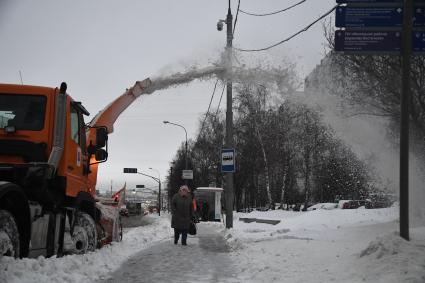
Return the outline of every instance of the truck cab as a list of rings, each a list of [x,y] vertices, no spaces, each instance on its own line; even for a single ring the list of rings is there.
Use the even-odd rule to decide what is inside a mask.
[[[10,241],[9,246],[19,246],[11,250],[0,252],[16,256],[41,255],[47,256],[63,252],[65,230],[69,230],[71,241],[75,236],[75,222],[90,222],[98,230],[102,230],[94,224],[98,221],[100,212],[95,208],[95,184],[89,178],[93,164],[103,161],[108,157],[104,148],[107,138],[107,131],[101,127],[95,129],[85,126],[84,117],[90,115],[81,103],[73,100],[66,92],[66,83],[59,88],[0,84],[0,219],[8,223],[14,222],[16,227],[8,230],[0,225],[0,232],[8,235]],[[87,248],[81,243],[75,243],[79,248]],[[87,244],[96,247],[96,242]],[[88,235],[78,235],[82,239]],[[95,133],[90,136],[90,130]]]

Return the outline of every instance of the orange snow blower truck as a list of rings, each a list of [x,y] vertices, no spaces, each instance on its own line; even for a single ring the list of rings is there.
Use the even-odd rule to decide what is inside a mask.
[[[141,94],[146,93],[151,81],[147,79],[136,84],[97,114],[88,125],[83,120],[89,113],[80,102],[76,102],[66,93],[67,87],[64,82],[59,88],[52,88],[20,85],[0,84],[0,256],[29,257],[60,255],[71,253],[84,253],[98,248],[112,240],[120,240],[117,231],[118,211],[112,211],[96,200],[95,192],[98,164],[107,160],[108,134],[113,132],[113,124],[121,113]]]

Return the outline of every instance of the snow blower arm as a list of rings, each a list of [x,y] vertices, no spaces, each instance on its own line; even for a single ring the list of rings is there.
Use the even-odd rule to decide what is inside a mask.
[[[129,89],[124,93],[107,106],[95,116],[89,124],[90,127],[96,127],[103,126],[107,127],[109,133],[113,133],[113,126],[115,122],[122,112],[130,106],[138,97],[144,93],[149,93],[145,91],[152,84],[151,80],[148,78],[142,81],[137,81],[134,86]],[[90,140],[90,136],[89,138],[88,143]]]
[[[107,132],[108,134],[112,133],[114,124],[123,111],[127,109],[141,94],[150,94],[149,88],[152,84],[151,80],[148,78],[142,81],[137,81],[134,86],[126,90],[122,95],[117,98],[96,115],[89,124],[87,135],[87,145],[95,150],[98,150],[105,145],[98,146],[97,133],[99,127],[106,127]],[[89,179],[90,185],[93,189],[93,193],[97,181],[98,161],[95,157],[96,155],[93,151],[90,158],[89,172],[90,170]],[[106,161],[107,157],[107,152],[104,156]]]

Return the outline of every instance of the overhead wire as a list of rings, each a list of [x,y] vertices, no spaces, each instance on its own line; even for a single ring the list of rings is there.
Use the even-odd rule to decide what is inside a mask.
[[[220,107],[223,95],[224,94],[225,84],[223,84],[223,87],[219,102],[217,108],[216,112],[215,117],[217,117]]]
[[[308,0],[303,0],[295,4],[284,9],[268,13],[259,14],[255,13],[247,12],[239,9],[239,6],[237,10],[244,14],[252,16],[259,16],[257,17],[264,16],[268,16],[278,14],[289,10],[293,8],[298,6],[307,1]]]
[[[321,16],[304,28],[292,35],[287,38],[267,47],[258,49],[244,49],[232,47],[236,50],[242,52],[254,52],[265,51],[284,43],[290,40],[295,37],[311,28],[312,26],[333,12],[338,6],[339,5],[335,5],[333,8]]]
[[[199,139],[199,137],[203,131],[204,126],[207,118],[209,114],[210,109],[213,99],[215,95],[215,93],[219,79],[217,79],[215,83],[213,91],[209,104],[208,108],[203,121],[200,132],[199,131],[198,137]]]
[[[240,9],[240,0],[238,2],[237,12],[236,13],[235,20],[232,33],[232,38],[234,35],[234,34],[238,18],[238,16]]]

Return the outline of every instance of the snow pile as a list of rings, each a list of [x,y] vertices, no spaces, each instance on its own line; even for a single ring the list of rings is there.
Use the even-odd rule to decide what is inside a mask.
[[[279,210],[274,210],[265,212],[259,211],[254,211],[250,213],[236,213],[234,217],[234,229],[229,230],[222,228],[222,231],[229,247],[234,251],[240,250],[263,241],[271,241],[288,239],[303,240],[308,241],[312,239],[310,235],[317,231],[339,230],[344,228],[364,226],[395,221],[398,217],[398,207],[394,207],[379,209],[352,209],[342,210],[338,209],[326,210],[317,210],[305,212],[298,212]],[[280,224],[274,225],[254,222],[246,223],[239,220],[239,218],[251,218],[277,220],[281,220]]]
[[[167,215],[159,217],[150,215],[146,216],[153,224],[145,226],[134,228],[125,233],[122,242],[114,243],[94,252],[82,255],[70,255],[59,258],[54,257],[48,258],[40,257],[36,259],[30,259],[28,258],[16,260],[10,257],[0,257],[0,282],[87,282],[92,282],[102,278],[106,278],[108,273],[116,269],[125,261],[134,254],[158,241],[162,240],[171,236],[170,222]]]
[[[359,265],[365,272],[367,281],[376,282],[425,282],[425,227],[412,229],[412,238],[410,242],[403,239],[397,233],[393,233],[382,236],[373,241],[360,253],[359,258],[360,262]]]
[[[404,240],[400,238],[400,236],[394,233],[395,234],[388,235],[384,237],[381,237],[376,240],[371,242],[367,248],[360,253],[360,257],[368,256],[372,256],[378,259],[382,258],[384,256],[390,256],[398,254],[400,251],[400,246]]]
[[[231,256],[237,264],[239,278],[246,282],[391,282],[425,282],[425,227],[412,229],[412,241],[408,242],[401,239],[398,235],[398,206],[381,209],[346,209],[318,210],[307,212],[271,211],[236,215],[233,229],[227,230],[223,228],[222,232],[231,250]],[[255,222],[247,223],[238,220],[239,217],[252,217],[266,219],[280,219],[281,223],[277,225],[269,225]]]

